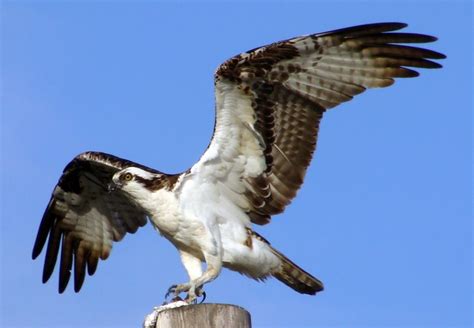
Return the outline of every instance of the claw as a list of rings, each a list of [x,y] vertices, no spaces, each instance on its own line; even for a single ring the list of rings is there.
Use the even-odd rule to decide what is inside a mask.
[[[203,290],[201,296],[203,297],[201,301],[198,303],[201,304],[205,301],[206,297],[206,292],[204,291]]]
[[[205,301],[206,297],[206,294],[202,287],[198,287],[194,289],[190,289],[186,298],[184,300],[190,304],[201,304]],[[202,300],[198,302],[198,298],[202,296]]]
[[[177,297],[176,292],[177,285],[174,285],[170,286],[165,295],[165,302],[171,294],[175,294],[175,297],[176,295]]]
[[[197,298],[202,297],[202,300],[198,303],[200,304],[204,302],[206,298],[206,293],[202,290],[202,286],[197,287],[193,284],[184,284],[180,285],[173,285],[169,287],[165,295],[165,299],[163,305],[179,301],[183,301],[183,299],[179,297],[179,293],[186,292],[188,293],[184,301],[189,304],[198,304]],[[175,296],[168,302],[171,295]]]
[[[206,294],[202,287],[204,286],[200,286],[195,289],[195,296],[196,294],[197,298],[202,297],[202,300],[198,303],[201,304],[205,301],[206,297]]]

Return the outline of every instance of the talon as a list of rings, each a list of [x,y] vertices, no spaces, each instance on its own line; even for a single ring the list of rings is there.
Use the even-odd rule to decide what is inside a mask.
[[[197,297],[202,297],[202,300],[198,303],[201,304],[205,301],[206,297],[206,294],[202,287],[202,286],[196,288],[195,293]]]
[[[206,292],[202,290],[201,291],[201,295],[199,295],[203,297],[201,301],[198,303],[201,304],[205,301],[206,297]]]
[[[202,287],[197,287],[195,288],[190,288],[187,295],[185,299],[186,302],[190,304],[200,304],[204,302],[206,298],[206,294]],[[198,302],[198,298],[202,296],[202,300]]]
[[[171,294],[175,294],[175,297],[179,295],[176,295],[176,293],[177,285],[174,285],[170,286],[165,295],[165,303],[167,298],[168,300],[168,298]]]

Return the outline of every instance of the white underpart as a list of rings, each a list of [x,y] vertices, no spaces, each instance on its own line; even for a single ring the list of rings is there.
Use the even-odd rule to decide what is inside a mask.
[[[216,86],[217,123],[213,139],[209,147],[200,160],[191,168],[191,174],[184,178],[176,190],[179,198],[180,208],[187,219],[193,218],[201,222],[205,230],[209,232],[210,238],[215,238],[214,229],[219,231],[222,251],[220,257],[224,265],[240,272],[256,278],[266,276],[280,264],[266,244],[254,239],[251,248],[244,244],[248,236],[245,228],[251,225],[250,220],[246,212],[250,206],[244,194],[246,187],[243,177],[255,177],[262,173],[266,167],[261,139],[253,129],[255,117],[250,98],[231,83],[219,82]]]
[[[267,244],[253,238],[251,247],[245,245],[248,235],[246,228],[251,226],[250,219],[246,213],[250,206],[244,194],[247,188],[243,178],[259,176],[265,169],[265,160],[263,154],[261,139],[252,129],[255,119],[250,97],[243,94],[234,84],[219,82],[216,87],[217,124],[212,142],[202,157],[191,169],[190,173],[180,180],[172,191],[163,189],[150,193],[147,189],[139,190],[140,185],[131,183],[124,187],[147,212],[155,227],[178,248],[183,263],[191,280],[199,284],[208,282],[216,277],[223,266],[257,279],[266,277],[276,269],[280,263]],[[207,264],[206,270],[202,274],[201,261]]]

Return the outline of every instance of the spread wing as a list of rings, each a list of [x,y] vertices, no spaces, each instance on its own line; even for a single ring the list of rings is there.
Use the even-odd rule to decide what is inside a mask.
[[[181,188],[191,194],[197,191],[198,183],[186,183],[199,180],[213,185],[221,203],[231,203],[245,212],[246,220],[259,224],[268,224],[271,216],[282,212],[295,196],[303,181],[315,149],[319,124],[325,111],[351,99],[369,88],[390,86],[396,77],[415,77],[419,73],[406,67],[423,68],[438,68],[442,66],[429,59],[443,59],[444,55],[430,50],[403,45],[409,43],[422,43],[436,41],[434,37],[419,34],[392,32],[407,26],[401,23],[382,23],[359,26],[323,33],[299,37],[258,48],[236,56],[222,64],[215,73],[216,103],[216,119],[214,135],[208,148],[198,163],[192,167]]]
[[[113,241],[120,241],[126,233],[133,233],[147,222],[146,215],[119,192],[108,193],[107,187],[114,173],[131,166],[144,168],[150,171],[155,171],[141,165],[107,154],[95,152],[87,152],[77,156],[66,166],[60,179],[54,190],[50,201],[43,216],[34,246],[32,256],[34,260],[40,254],[48,238],[43,274],[43,282],[47,282],[54,270],[60,249],[59,293],[63,293],[69,281],[72,267],[74,266],[74,286],[76,293],[80,290],[84,280],[86,269],[89,275],[95,274],[99,258],[104,260],[109,256]]]

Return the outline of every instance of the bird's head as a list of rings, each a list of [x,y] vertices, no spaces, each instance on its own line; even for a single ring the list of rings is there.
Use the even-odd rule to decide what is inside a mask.
[[[164,179],[166,179],[164,175],[162,174],[150,172],[137,167],[130,167],[117,172],[113,175],[111,183],[109,185],[109,191],[112,192],[118,190],[122,191],[125,195],[139,204],[143,201],[149,199],[150,193],[162,188]]]

